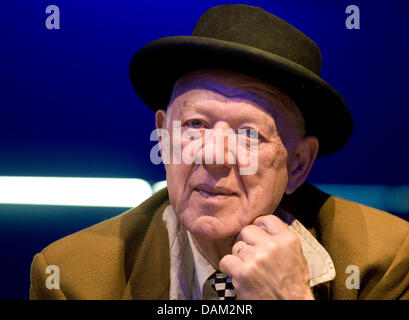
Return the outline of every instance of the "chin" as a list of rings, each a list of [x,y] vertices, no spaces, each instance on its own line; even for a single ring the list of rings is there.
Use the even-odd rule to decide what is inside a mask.
[[[240,230],[236,228],[231,224],[227,225],[222,221],[216,217],[212,216],[200,216],[193,221],[189,221],[185,226],[195,237],[204,239],[209,240],[217,240],[233,238],[237,235]]]

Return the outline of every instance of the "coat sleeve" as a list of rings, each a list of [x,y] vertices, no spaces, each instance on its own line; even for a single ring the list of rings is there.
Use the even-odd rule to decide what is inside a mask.
[[[388,300],[395,300],[400,299],[405,300],[409,300],[409,233],[407,233],[406,237],[397,252],[394,258],[384,274],[365,299]]]
[[[55,273],[50,271],[48,274],[46,271],[49,265],[46,260],[42,253],[39,253],[34,256],[33,261],[31,267],[30,278],[31,282],[30,287],[30,300],[66,300],[65,296],[61,289],[51,288],[47,288],[47,278],[57,276]]]

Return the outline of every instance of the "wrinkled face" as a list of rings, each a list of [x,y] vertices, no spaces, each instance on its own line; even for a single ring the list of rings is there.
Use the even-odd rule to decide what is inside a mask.
[[[277,121],[282,118],[278,99],[268,95],[264,84],[255,80],[237,76],[231,79],[231,75],[220,72],[216,72],[210,75],[208,74],[190,75],[178,82],[173,93],[170,106],[162,123],[163,128],[168,129],[172,138],[176,133],[172,125],[174,121],[181,121],[181,132],[192,130],[202,134],[207,129],[233,130],[237,133],[239,129],[254,129],[258,131],[257,152],[247,151],[247,155],[257,160],[257,169],[254,174],[246,175],[240,174],[240,167],[248,165],[249,161],[242,163],[237,159],[234,164],[228,164],[226,158],[223,164],[205,163],[200,164],[172,163],[165,165],[170,202],[181,223],[195,236],[216,239],[235,237],[243,227],[252,223],[254,219],[261,215],[273,213],[279,204],[286,189],[288,179],[287,170],[288,152],[278,131]],[[187,141],[181,140],[181,151],[187,146]],[[254,135],[249,134],[246,138],[249,146],[250,139],[254,139]],[[228,149],[226,142],[224,153],[235,152]],[[180,140],[171,138],[171,149],[175,142]],[[281,131],[285,130],[285,124],[281,123]]]

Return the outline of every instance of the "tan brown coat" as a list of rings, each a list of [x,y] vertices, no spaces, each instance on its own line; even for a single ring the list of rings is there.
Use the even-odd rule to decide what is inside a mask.
[[[169,204],[167,190],[159,192],[138,207],[118,216],[63,238],[51,244],[35,256],[31,268],[31,278],[30,299],[169,299],[169,248],[167,231],[162,221],[162,213]],[[315,287],[316,296],[321,299],[409,299],[409,223],[390,214],[362,205],[328,195],[309,185],[305,185],[293,195],[284,201],[283,205],[299,220],[304,224],[329,253],[334,263],[337,275],[333,281]],[[47,289],[45,283],[49,275],[44,271],[48,265],[57,265],[60,270],[60,289]],[[348,289],[346,285],[347,274],[345,269],[350,265],[357,265],[360,271],[360,289]]]

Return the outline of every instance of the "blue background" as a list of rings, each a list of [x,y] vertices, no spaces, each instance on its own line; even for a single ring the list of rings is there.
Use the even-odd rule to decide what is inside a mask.
[[[153,113],[143,105],[132,89],[128,74],[128,64],[134,52],[143,45],[160,37],[175,35],[189,35],[201,14],[211,6],[237,1],[77,1],[41,1],[3,0],[0,12],[0,176],[135,177],[153,182],[165,179],[163,167],[151,164],[149,153],[154,143],[149,141],[150,132],[154,129]],[[409,124],[408,91],[409,57],[408,35],[409,27],[409,3],[402,1],[317,1],[276,0],[272,1],[241,1],[240,3],[259,6],[282,18],[302,31],[319,45],[323,57],[322,76],[342,94],[351,111],[356,127],[348,145],[337,153],[318,160],[309,177],[309,182],[332,184],[372,184],[396,186],[409,184],[408,158],[409,154],[407,128]],[[30,263],[33,255],[51,242],[65,235],[121,212],[124,208],[80,208],[10,205],[0,205],[0,299],[24,299],[28,297]],[[359,5],[361,15],[361,30],[348,30],[345,26],[345,8],[351,4]],[[54,4],[60,8],[61,30],[47,30],[45,7]]]

